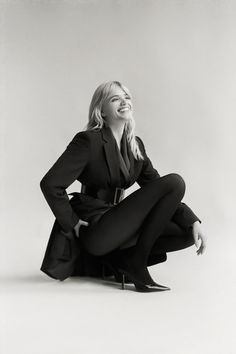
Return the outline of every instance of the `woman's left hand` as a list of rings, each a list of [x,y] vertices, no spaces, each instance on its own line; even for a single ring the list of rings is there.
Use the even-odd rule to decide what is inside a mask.
[[[199,225],[200,225],[200,223],[199,221],[195,221],[192,225],[192,229],[195,246],[197,247],[197,252],[196,250],[197,255],[203,254],[206,248],[206,237],[202,232]],[[199,243],[200,241],[200,245]]]
[[[89,225],[89,223],[81,219],[79,219],[78,223],[74,226],[74,230],[77,237],[79,237],[79,230],[82,225],[87,226]]]

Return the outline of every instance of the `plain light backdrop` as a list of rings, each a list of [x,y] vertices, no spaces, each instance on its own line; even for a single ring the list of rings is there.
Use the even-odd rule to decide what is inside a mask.
[[[236,3],[228,1],[73,1],[12,2],[4,3],[2,46],[3,99],[1,136],[2,152],[1,208],[6,224],[2,238],[9,243],[14,260],[6,265],[8,272],[20,263],[28,263],[29,259],[18,258],[18,241],[23,250],[22,237],[26,241],[33,261],[42,257],[42,248],[48,236],[50,227],[54,219],[39,188],[40,180],[66,147],[75,134],[84,128],[88,118],[88,108],[93,92],[100,83],[107,80],[120,80],[129,88],[134,99],[136,133],[142,137],[153,164],[161,175],[173,172],[181,174],[187,185],[184,200],[202,220],[202,228],[214,248],[223,252],[222,238],[234,241],[235,189],[235,160],[236,68],[236,43]],[[72,190],[80,190],[78,181]]]
[[[129,88],[133,97],[136,123],[136,134],[142,137],[152,163],[161,176],[172,172],[180,173],[186,183],[186,191],[183,201],[188,204],[202,221],[201,228],[209,240],[205,255],[197,259],[193,250],[187,250],[187,264],[186,271],[190,275],[197,263],[201,274],[210,265],[214,268],[225,267],[225,272],[233,277],[235,242],[235,161],[236,141],[235,137],[236,97],[236,1],[175,0],[69,1],[1,1],[1,213],[2,219],[0,272],[4,278],[13,274],[38,274],[54,218],[41,192],[39,185],[40,180],[64,150],[75,134],[84,128],[88,118],[88,108],[93,92],[102,81],[119,80]],[[68,190],[80,191],[80,185],[77,181]]]

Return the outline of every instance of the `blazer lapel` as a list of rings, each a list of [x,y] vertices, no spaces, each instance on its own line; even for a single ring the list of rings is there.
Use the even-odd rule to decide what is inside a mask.
[[[101,130],[102,136],[104,143],[104,148],[106,160],[108,167],[110,175],[110,183],[111,185],[120,186],[120,177],[119,162],[117,157],[116,146],[116,142],[111,131],[110,127],[105,124]]]
[[[130,166],[129,173],[131,178],[131,180],[134,174],[134,157],[130,147],[130,145],[127,140],[127,149],[128,157],[130,162]]]
[[[102,137],[104,144],[104,148],[106,160],[108,167],[111,181],[110,182],[111,185],[120,186],[121,181],[120,180],[120,162],[118,158],[117,150],[118,148],[114,137],[110,128],[107,124],[104,124],[103,128],[101,129]],[[128,157],[130,162],[130,166],[129,173],[131,181],[131,185],[133,182],[135,165],[134,164],[134,157],[129,144],[127,140],[127,149]]]

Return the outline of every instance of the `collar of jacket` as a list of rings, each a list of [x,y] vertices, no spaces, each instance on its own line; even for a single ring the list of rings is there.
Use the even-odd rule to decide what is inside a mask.
[[[119,158],[117,152],[118,147],[114,136],[112,132],[110,127],[106,124],[105,123],[101,130],[102,140],[103,138],[104,144],[104,149],[107,162],[110,174],[111,181],[111,185],[114,186],[119,187],[121,186],[120,173],[120,163]],[[131,150],[129,144],[127,144],[128,158],[129,156],[130,164],[130,176],[134,175],[133,174],[134,166],[134,158]]]

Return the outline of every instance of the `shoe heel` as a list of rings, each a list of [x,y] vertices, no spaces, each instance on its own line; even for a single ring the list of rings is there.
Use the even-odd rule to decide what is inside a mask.
[[[125,275],[126,274],[122,273],[122,290],[125,290]]]

